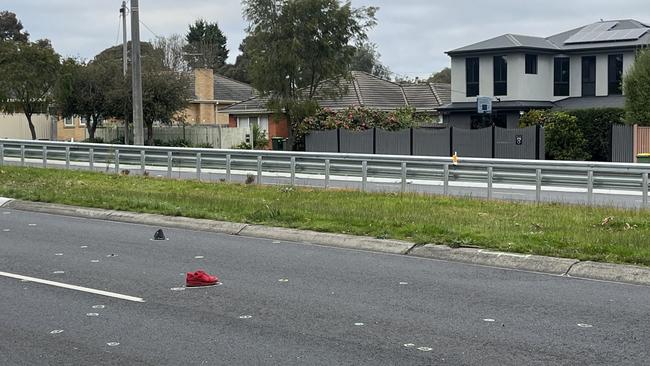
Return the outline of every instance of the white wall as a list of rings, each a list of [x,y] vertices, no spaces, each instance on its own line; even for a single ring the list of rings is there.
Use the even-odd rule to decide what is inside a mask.
[[[532,101],[555,101],[567,98],[567,96],[554,96],[554,58],[562,55],[538,55],[538,74],[525,74],[525,53],[512,53],[507,55],[508,67],[508,96],[498,96],[503,101],[515,100]],[[465,57],[452,57],[452,102],[476,102],[476,97],[466,98],[466,92]],[[596,56],[596,96],[608,96],[608,56],[617,52],[584,54],[584,56]],[[493,56],[480,56],[480,78],[479,95],[493,96]],[[570,57],[570,97],[582,97],[582,55],[575,55]],[[628,71],[635,61],[635,52],[625,52],[624,57],[624,74]]]
[[[32,139],[28,124],[27,119],[24,114],[20,113],[14,114],[0,114],[0,138],[25,139]],[[34,114],[32,117],[32,121],[35,127],[37,139],[41,139],[50,140],[52,133],[52,128],[49,116],[44,114]]]

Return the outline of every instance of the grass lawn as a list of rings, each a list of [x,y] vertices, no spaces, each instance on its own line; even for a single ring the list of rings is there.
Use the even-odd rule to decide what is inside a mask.
[[[537,205],[533,204],[405,194],[387,194],[280,187],[198,182],[48,169],[8,167],[0,167],[0,196],[35,201],[49,202],[81,206],[248,223],[339,233],[405,240],[420,244],[431,243],[455,246],[472,246],[512,252],[555,256],[589,260],[650,266],[650,211],[643,211],[550,204]]]

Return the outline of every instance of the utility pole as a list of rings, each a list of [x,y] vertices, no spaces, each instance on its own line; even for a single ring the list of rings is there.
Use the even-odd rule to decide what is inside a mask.
[[[126,1],[123,1],[121,6],[120,13],[122,18],[123,36],[123,78],[126,80],[128,68],[128,52],[127,29],[127,22]],[[128,107],[125,102],[124,109],[124,123],[125,133],[124,140],[126,146],[130,143],[130,133],[128,119]]]
[[[140,34],[139,29],[139,0],[131,0],[131,31],[132,53],[132,72],[133,78],[132,82],[133,96],[133,112],[134,134],[134,145],[144,145],[143,111],[142,102],[142,89],[141,66]]]

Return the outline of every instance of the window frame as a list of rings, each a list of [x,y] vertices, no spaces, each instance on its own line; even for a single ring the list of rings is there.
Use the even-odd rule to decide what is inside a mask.
[[[75,127],[74,122],[74,117],[72,116],[70,117],[64,117],[63,120],[63,124],[64,128],[71,128]]]
[[[506,55],[499,55],[493,57],[493,96],[508,96],[508,61]]]
[[[608,95],[622,95],[623,93],[622,82],[623,78],[624,58],[624,54],[612,54],[608,56]],[[615,62],[616,68],[614,70],[612,66]]]
[[[538,73],[538,55],[536,54],[525,54],[525,74],[530,75],[537,75]]]
[[[466,77],[466,97],[475,97],[479,95],[480,91],[480,57],[468,57],[465,59]]]
[[[86,117],[79,117],[79,126],[81,127],[85,127],[87,126],[87,122],[85,118]]]
[[[571,66],[571,61],[570,57],[563,56],[559,57],[554,57],[554,69],[553,73],[554,77],[554,86],[553,95],[557,97],[563,96],[570,97],[570,88]],[[563,70],[566,65],[566,80],[563,80],[562,76],[564,76]]]
[[[581,93],[582,97],[587,97],[596,96],[597,88],[597,60],[596,56],[584,56],[581,58],[582,70],[581,74],[582,78],[581,81],[582,89]],[[589,65],[589,69],[585,68]]]

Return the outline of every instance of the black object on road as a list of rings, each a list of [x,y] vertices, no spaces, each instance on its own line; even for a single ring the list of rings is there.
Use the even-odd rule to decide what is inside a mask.
[[[154,235],[154,240],[166,240],[165,234],[164,233],[162,229],[157,230]]]

